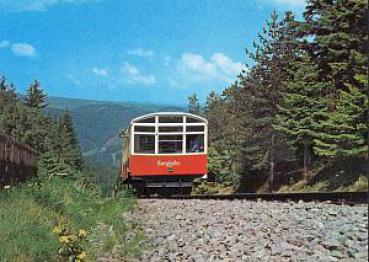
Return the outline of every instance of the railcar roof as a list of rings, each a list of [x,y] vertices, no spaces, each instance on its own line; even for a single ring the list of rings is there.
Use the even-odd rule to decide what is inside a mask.
[[[132,124],[144,119],[157,116],[186,116],[194,118],[199,120],[207,124],[209,122],[204,118],[194,114],[183,112],[154,112],[156,113],[151,113],[143,115],[139,117],[135,118],[131,120],[130,124]]]

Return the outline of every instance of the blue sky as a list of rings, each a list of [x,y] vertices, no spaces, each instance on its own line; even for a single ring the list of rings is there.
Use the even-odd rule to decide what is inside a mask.
[[[202,101],[211,90],[220,91],[231,84],[248,60],[244,52],[245,48],[251,48],[254,40],[272,11],[282,12],[289,9],[301,14],[305,0],[154,0],[0,0],[0,75],[5,75],[16,87],[19,92],[23,92],[33,79],[38,79],[49,95],[90,99],[156,103],[182,105],[187,104],[187,96],[196,91]]]

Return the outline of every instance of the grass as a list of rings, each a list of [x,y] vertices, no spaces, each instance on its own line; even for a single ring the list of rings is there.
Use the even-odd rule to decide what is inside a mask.
[[[327,191],[327,189],[328,183],[324,181],[325,182],[319,182],[313,185],[306,185],[303,183],[298,183],[292,186],[287,185],[283,186],[279,189],[279,192],[304,192],[308,193],[313,192],[322,192]]]
[[[317,182],[311,185],[308,185],[306,181],[301,181],[297,183],[292,185],[286,185],[282,186],[279,190],[279,192],[328,192],[333,190],[329,190],[330,185],[328,181],[323,181]],[[368,191],[368,178],[364,176],[360,175],[362,176],[359,176],[358,180],[351,184],[345,186],[341,186],[335,189],[334,190],[334,191],[339,192],[363,192]]]
[[[139,254],[140,250],[139,246],[140,236],[134,236],[129,239],[126,237],[133,225],[125,222],[122,214],[132,209],[136,201],[124,192],[120,193],[115,199],[104,197],[99,188],[83,180],[75,180],[52,178],[51,180],[42,182],[36,180],[27,184],[0,191],[0,255],[1,261],[60,261],[61,257],[58,253],[63,245],[69,247],[72,241],[61,242],[58,235],[52,230],[59,226],[67,227],[70,236],[78,235],[79,229],[87,232],[87,239],[78,244],[78,250],[84,250],[87,254],[88,260],[92,260],[97,256],[116,249],[124,256],[135,256]],[[109,230],[100,230],[104,228]]]
[[[351,185],[347,187],[341,187],[336,190],[337,191],[357,192],[363,192],[368,191],[368,178],[365,176],[360,176],[358,180]]]
[[[21,190],[12,190],[12,192],[0,193],[0,256],[3,261],[45,261],[50,258],[55,258],[59,245],[58,240],[52,232],[52,226],[54,221],[55,213],[51,210],[39,204],[31,197],[26,193]]]
[[[199,180],[201,181],[194,181],[194,185],[192,193],[192,195],[205,194],[230,194],[235,192],[234,188],[231,186],[232,185],[213,182],[209,182],[203,181]]]

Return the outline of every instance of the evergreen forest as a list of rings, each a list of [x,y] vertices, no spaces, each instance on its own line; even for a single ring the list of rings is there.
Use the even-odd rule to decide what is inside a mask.
[[[218,181],[232,186],[241,191],[253,192],[260,191],[294,191],[355,190],[351,183],[361,183],[360,188],[367,189],[369,169],[368,148],[369,141],[368,86],[368,2],[363,0],[309,0],[301,19],[297,19],[293,12],[288,11],[283,14],[273,12],[254,41],[252,50],[245,50],[245,54],[251,62],[244,71],[240,73],[235,82],[220,93],[212,92],[208,95],[205,106],[202,108],[195,93],[188,98],[188,111],[206,117],[209,122],[209,170],[218,175]]]

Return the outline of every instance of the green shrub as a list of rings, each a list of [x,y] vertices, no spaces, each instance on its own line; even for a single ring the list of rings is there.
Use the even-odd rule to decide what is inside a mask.
[[[194,185],[192,193],[193,195],[200,194],[225,194],[234,193],[234,188],[230,185],[226,183],[209,182],[200,180],[198,181],[194,181]]]
[[[368,190],[368,178],[365,176],[360,175],[357,181],[350,185],[345,187],[341,187],[336,190],[337,191],[357,192],[367,192]]]
[[[281,187],[281,188],[277,191],[286,193],[289,192],[302,192],[306,193],[315,192],[323,192],[327,191],[328,184],[325,180],[324,182],[319,182],[315,184],[311,185],[306,185],[306,183],[297,183],[293,185],[286,185]]]
[[[358,180],[354,183],[352,187],[352,191],[359,192],[363,192],[368,191],[368,178],[364,176],[360,176]]]
[[[0,192],[0,256],[3,261],[52,261],[68,255],[70,259],[78,256],[92,258],[96,255],[111,251],[116,245],[122,254],[133,256],[141,252],[137,244],[141,241],[139,236],[126,240],[125,236],[132,225],[127,225],[123,218],[123,213],[134,207],[135,200],[124,192],[119,194],[115,199],[104,197],[102,191],[92,183],[83,178],[75,179],[54,177],[48,180],[35,180],[28,184],[16,187]],[[86,244],[77,237],[79,231],[86,232],[87,238]],[[59,227],[65,227],[66,231],[60,236],[61,232],[52,232]],[[63,241],[60,241],[60,237],[66,237]],[[103,227],[110,230],[99,230]],[[61,252],[59,257],[57,252]]]

